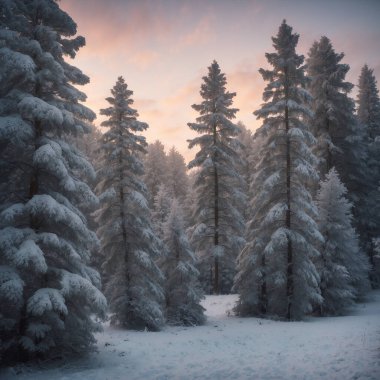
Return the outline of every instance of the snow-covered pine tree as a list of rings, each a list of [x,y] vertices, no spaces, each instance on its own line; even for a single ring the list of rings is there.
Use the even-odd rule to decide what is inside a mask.
[[[204,308],[199,304],[203,296],[198,279],[199,272],[196,268],[196,258],[185,233],[183,216],[182,211],[177,200],[174,198],[170,213],[167,220],[164,225],[164,242],[168,250],[168,254],[163,260],[161,266],[166,278],[165,288],[166,300],[166,318],[168,323],[174,325],[185,325],[190,326],[202,324],[205,321]]]
[[[233,97],[237,94],[226,91],[226,76],[221,71],[218,62],[214,61],[208,69],[208,75],[204,77],[200,93],[203,99],[202,103],[192,105],[193,109],[199,112],[200,116],[196,118],[196,123],[188,123],[189,128],[201,135],[189,141],[189,148],[199,145],[200,150],[196,154],[195,158],[189,163],[188,168],[199,168],[195,182],[196,192],[196,201],[194,207],[194,215],[197,223],[193,228],[191,241],[201,262],[201,267],[207,274],[210,270],[212,291],[218,295],[223,288],[225,292],[230,290],[235,269],[236,247],[241,241],[240,231],[243,223],[243,219],[236,206],[239,201],[239,192],[235,191],[234,181],[240,181],[240,176],[236,170],[235,162],[239,159],[233,143],[241,129],[231,121],[235,116],[237,109],[231,107]]]
[[[165,148],[161,141],[157,140],[153,143],[148,145],[147,152],[143,158],[144,170],[144,174],[143,179],[148,191],[148,197],[150,208],[153,208],[155,198],[158,192],[160,185],[166,182],[167,170],[167,157],[165,152]]]
[[[309,52],[307,63],[308,74],[311,78],[309,89],[313,99],[313,106],[314,116],[312,120],[312,131],[318,141],[314,152],[320,161],[321,179],[334,166],[348,190],[348,196],[353,203],[354,225],[359,234],[362,248],[366,247],[368,239],[365,232],[370,228],[370,222],[368,218],[367,193],[366,183],[368,179],[366,135],[366,125],[359,126],[354,114],[355,108],[355,103],[348,95],[354,85],[344,80],[350,65],[340,63],[345,54],[336,54],[328,37],[322,37],[319,41],[314,43]]]
[[[239,173],[242,179],[241,184],[241,191],[243,195],[241,203],[238,205],[240,212],[244,219],[244,229],[245,227],[245,223],[248,219],[249,212],[248,203],[249,186],[251,173],[251,167],[250,158],[254,149],[254,144],[252,132],[241,122],[238,122],[238,125],[241,131],[237,137],[239,144],[237,151],[241,162],[238,162],[237,167]],[[242,230],[244,235],[245,230]]]
[[[359,248],[358,237],[352,225],[351,204],[346,197],[347,190],[340,180],[336,171],[333,167],[327,174],[318,192],[316,201],[319,211],[319,228],[325,240],[320,248],[321,255],[317,261],[317,268],[320,275],[320,285],[323,302],[320,306],[321,315],[333,315],[342,314],[348,306],[352,304],[354,300],[362,297],[369,288],[368,273],[368,259]]]
[[[166,161],[167,165],[167,174],[165,180],[165,184],[172,196],[176,198],[179,202],[183,202],[186,197],[189,185],[189,182],[187,174],[187,169],[185,161],[183,156],[178,152],[174,146],[173,146],[168,153]]]
[[[364,200],[366,204],[366,215],[367,219],[366,228],[362,230],[363,239],[365,243],[364,247],[368,254],[372,267],[374,264],[374,257],[375,251],[373,243],[374,238],[380,236],[380,192],[379,188],[380,184],[380,101],[378,93],[377,84],[373,71],[366,65],[364,65],[359,78],[357,104],[358,108],[357,113],[360,124],[367,133],[366,138],[368,153],[367,165],[369,174],[366,183],[366,196]],[[372,271],[371,275],[372,281],[377,283],[380,287],[380,275],[376,275]]]
[[[85,182],[95,176],[94,170],[81,153],[70,142],[70,137],[80,135],[89,130],[89,123],[96,115],[81,103],[87,96],[76,87],[88,83],[89,79],[78,69],[65,61],[66,56],[73,58],[85,42],[84,38],[76,35],[76,25],[69,15],[61,10],[55,0],[26,1],[0,1],[0,37],[1,41],[0,54],[0,156],[1,183],[0,248],[0,355],[3,362],[32,359],[36,357],[54,357],[86,352],[94,347],[95,340],[93,334],[101,327],[92,317],[105,315],[106,301],[100,290],[100,275],[88,266],[92,250],[99,244],[95,234],[89,230],[83,211],[89,210],[97,204],[97,199]]]
[[[100,193],[101,207],[97,213],[99,225],[98,233],[101,239],[101,246],[104,258],[105,293],[108,299],[112,316],[110,322],[127,328],[157,330],[163,325],[162,303],[164,298],[162,286],[163,275],[155,262],[162,254],[162,244],[152,230],[149,210],[146,198],[146,188],[141,178],[144,172],[142,163],[139,156],[145,152],[146,143],[145,138],[140,133],[148,128],[147,124],[137,120],[138,114],[132,107],[133,101],[131,97],[133,93],[127,86],[123,78],[119,77],[111,92],[112,96],[105,99],[110,103],[110,107],[99,111],[109,119],[102,122],[102,126],[109,128],[103,135],[100,148],[101,155],[101,164],[98,173],[99,182],[97,187]]]
[[[152,211],[152,219],[155,231],[157,235],[162,240],[164,235],[163,230],[163,226],[167,219],[169,215],[171,208],[173,200],[172,194],[169,190],[165,184],[160,184],[157,194],[154,200],[154,207]]]
[[[338,155],[342,154],[341,147],[343,136],[342,130],[344,123],[349,122],[352,115],[346,113],[349,101],[346,94],[352,89],[353,85],[344,81],[349,68],[347,64],[340,63],[344,56],[343,53],[336,53],[330,41],[327,37],[323,36],[319,41],[315,41],[309,51],[307,61],[307,73],[311,80],[308,84],[308,89],[313,97],[312,108],[314,113],[311,123],[312,131],[317,141],[312,150],[319,160],[318,168],[322,179],[336,164]]]
[[[272,70],[260,69],[260,73],[268,83],[264,91],[263,98],[265,102],[255,114],[264,122],[256,134],[263,140],[261,146],[251,185],[254,190],[251,202],[252,218],[248,224],[248,241],[238,259],[238,273],[235,279],[235,289],[239,294],[239,301],[236,307],[237,313],[241,315],[274,314],[287,319],[298,319],[312,310],[313,306],[320,303],[319,277],[312,260],[320,255],[315,245],[323,240],[316,223],[317,211],[310,194],[310,184],[318,178],[314,167],[316,160],[309,146],[315,140],[304,120],[312,115],[309,107],[310,95],[305,89],[306,80],[302,64],[304,57],[295,51],[299,35],[292,33],[292,28],[283,21],[276,37],[272,37],[275,53],[266,53],[267,61],[273,66]]]

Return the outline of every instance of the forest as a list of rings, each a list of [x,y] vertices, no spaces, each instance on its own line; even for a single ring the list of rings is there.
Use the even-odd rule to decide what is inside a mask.
[[[197,104],[189,105],[199,115],[185,126],[194,132],[194,138],[187,141],[193,156],[189,164],[175,146],[167,149],[160,139],[148,145],[144,133],[149,127],[134,107],[133,93],[121,72],[109,94],[102,94],[108,106],[100,111],[106,120],[96,127],[96,114],[85,105],[86,95],[81,88],[91,79],[71,62],[85,42],[85,38],[77,35],[77,23],[53,0],[0,0],[0,367],[51,359],[79,357],[97,350],[97,339],[106,320],[112,326],[130,331],[162,331],[168,326],[192,328],[208,323],[202,301],[206,295],[238,295],[231,311],[237,318],[246,317],[285,322],[345,315],[356,304],[364,303],[371,290],[380,288],[380,100],[374,70],[364,62],[357,83],[358,93],[354,100],[351,94],[354,84],[345,80],[349,68],[343,53],[336,52],[332,41],[326,35],[314,42],[305,57],[298,52],[299,36],[284,19],[271,39],[273,49],[265,54],[267,68],[258,68],[265,85],[261,107],[251,110],[262,125],[256,131],[236,119],[235,93],[227,90],[228,78],[222,71],[223,63],[215,60],[205,67]]]

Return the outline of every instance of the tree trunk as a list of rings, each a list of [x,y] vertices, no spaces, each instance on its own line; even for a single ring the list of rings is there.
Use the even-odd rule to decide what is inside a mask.
[[[289,231],[291,227],[291,195],[290,191],[291,183],[291,168],[290,149],[289,126],[289,110],[287,105],[288,97],[288,85],[286,82],[285,91],[286,102],[285,113],[285,119],[286,141],[286,180],[287,196],[286,200],[287,204],[286,219],[286,226]],[[287,283],[286,287],[287,309],[286,317],[289,321],[292,317],[292,308],[294,287],[293,280],[293,262],[292,241],[288,235],[287,252]],[[285,72],[286,78],[287,80],[287,72]]]
[[[219,245],[219,189],[218,170],[216,165],[217,155],[217,151],[214,154],[214,249]],[[219,259],[216,255],[214,258],[214,279],[213,290],[214,294],[220,294],[219,273]],[[217,139],[216,123],[213,127],[213,139],[214,145],[216,145]]]
[[[260,294],[260,311],[262,315],[265,315],[267,312],[267,289],[266,280],[266,276],[264,273],[263,281],[261,285]],[[265,255],[263,253],[261,265],[264,269],[266,265]]]

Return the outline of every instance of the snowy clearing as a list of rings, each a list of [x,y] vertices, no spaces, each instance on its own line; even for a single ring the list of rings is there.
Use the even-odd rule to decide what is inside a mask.
[[[68,363],[54,369],[35,369],[19,368],[17,375],[15,367],[0,374],[1,379],[39,380],[90,379],[94,380],[145,379],[309,379],[347,380],[352,379],[380,379],[380,291],[375,291],[370,294],[370,301],[353,308],[349,316],[329,318],[310,318],[302,322],[284,322],[265,320],[254,318],[239,318],[231,316],[229,312],[236,299],[236,295],[220,296],[207,296],[203,303],[207,310],[208,321],[205,326],[191,328],[175,327],[166,327],[164,331],[155,333],[123,331],[106,326],[104,333],[98,335],[99,353],[82,360]]]

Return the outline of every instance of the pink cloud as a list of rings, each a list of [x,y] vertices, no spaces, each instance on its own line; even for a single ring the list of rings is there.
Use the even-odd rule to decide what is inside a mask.
[[[214,37],[214,33],[212,23],[212,16],[208,15],[208,16],[203,17],[195,27],[181,38],[179,43],[183,46],[191,46],[200,44],[204,44],[210,41]]]
[[[173,24],[167,18],[164,8],[161,7],[159,1],[154,3],[142,0],[134,2],[126,1],[113,1],[111,6],[108,2],[100,0],[61,0],[60,6],[70,15],[78,25],[78,33],[84,35],[88,41],[87,45],[91,45],[91,50],[103,53],[110,52],[117,48],[124,50],[127,48],[136,47],[144,41],[148,39],[158,39],[169,36],[172,30]]]
[[[134,54],[129,60],[129,62],[133,64],[139,68],[143,70],[147,69],[150,66],[155,62],[157,61],[160,55],[155,51],[147,50],[143,51],[140,51]]]

